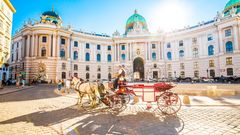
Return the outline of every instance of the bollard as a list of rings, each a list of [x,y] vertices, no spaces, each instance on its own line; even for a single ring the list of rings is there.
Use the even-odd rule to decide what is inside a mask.
[[[189,96],[185,95],[183,98],[183,103],[189,105],[190,104],[190,100]]]

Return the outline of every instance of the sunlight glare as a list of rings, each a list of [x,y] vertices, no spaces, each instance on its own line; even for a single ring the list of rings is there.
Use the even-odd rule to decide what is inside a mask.
[[[166,31],[166,32],[175,30],[176,29],[180,29],[188,25],[187,21],[190,17],[191,11],[190,6],[185,3],[182,0],[181,2],[178,0],[167,0],[153,8],[151,16],[152,16],[151,19],[150,29],[155,32],[159,30],[160,29]]]

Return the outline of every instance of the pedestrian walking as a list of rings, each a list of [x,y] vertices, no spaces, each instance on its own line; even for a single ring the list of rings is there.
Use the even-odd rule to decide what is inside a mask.
[[[65,87],[66,85],[66,90],[65,88],[66,91],[64,92],[70,93],[71,82],[68,78],[66,81]]]
[[[25,79],[22,79],[22,89],[25,85]]]
[[[19,90],[20,84],[20,80],[18,78],[16,82],[16,86]]]
[[[60,79],[58,82],[58,90],[61,91],[62,85],[62,81]]]

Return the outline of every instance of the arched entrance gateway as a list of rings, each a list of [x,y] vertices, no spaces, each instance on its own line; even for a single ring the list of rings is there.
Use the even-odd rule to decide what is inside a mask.
[[[135,58],[133,62],[133,66],[134,80],[144,80],[144,60],[142,58],[138,57],[136,58]]]

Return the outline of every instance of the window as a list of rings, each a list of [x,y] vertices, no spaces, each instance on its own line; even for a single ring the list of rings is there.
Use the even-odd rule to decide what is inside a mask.
[[[197,43],[197,38],[192,38],[192,43],[195,44]]]
[[[99,72],[97,75],[97,79],[101,79],[101,74]]]
[[[78,41],[74,41],[74,47],[78,47]]]
[[[211,69],[210,72],[210,77],[213,77],[211,78],[215,77],[215,70]]]
[[[171,43],[169,43],[171,42],[167,43],[167,48],[171,48]]]
[[[62,79],[66,79],[66,72],[62,72]]]
[[[185,72],[183,71],[180,72],[180,77],[183,78],[185,78]]]
[[[183,70],[184,70],[185,66],[184,68],[184,63],[180,63],[180,69]]]
[[[232,53],[233,51],[233,45],[231,41],[228,41],[226,44],[226,52],[228,53]]]
[[[169,70],[173,69],[172,68],[171,64],[167,64],[167,69]]]
[[[74,73],[74,77],[78,77],[78,73]]]
[[[227,57],[226,60],[226,65],[232,65],[232,57]]]
[[[193,65],[194,69],[198,69],[199,67],[199,66],[198,62],[194,62]]]
[[[227,76],[233,76],[233,68],[227,68]]]
[[[193,57],[196,58],[198,57],[198,48],[194,48],[193,51]]]
[[[168,60],[172,60],[172,56],[171,52],[168,52],[167,55]]]
[[[155,65],[152,67],[157,68],[157,64],[153,64]]]
[[[97,50],[101,50],[101,46],[99,45],[97,45]]]
[[[179,51],[179,56],[180,58],[184,57],[184,51],[182,50]]]
[[[65,45],[65,39],[63,38],[61,38],[61,44],[64,45]]]
[[[45,43],[47,42],[47,37],[45,36],[42,37],[42,42]]]
[[[111,51],[111,46],[108,46],[108,51]]]
[[[90,44],[88,43],[86,43],[86,49],[90,49]]]
[[[74,51],[74,60],[77,60],[78,58],[78,52],[76,51]]]
[[[214,46],[213,45],[209,45],[208,48],[208,56],[210,56],[214,55]]]
[[[101,66],[98,66],[97,69],[98,72],[102,71],[101,70]]]
[[[121,55],[123,61],[124,60],[126,59],[126,55],[124,54]]]
[[[108,62],[111,62],[112,60],[111,54],[108,54],[107,58]]]
[[[215,65],[214,60],[209,60],[209,67],[214,67]]]
[[[62,70],[66,70],[66,64],[64,63],[62,63]]]
[[[195,71],[194,72],[194,76],[195,78],[199,78],[199,71],[197,70]]]
[[[46,57],[46,48],[44,47],[42,47],[41,52],[41,57]]]
[[[156,53],[154,53],[156,52],[152,53],[152,60],[156,60]]]
[[[108,76],[108,80],[111,81],[112,77],[111,73],[109,73]]]
[[[97,62],[100,62],[101,60],[101,55],[99,54],[97,54]]]
[[[211,34],[209,34],[207,38],[208,41],[212,41],[213,39],[213,35]]]
[[[86,67],[86,71],[90,71],[90,68],[88,64]]]
[[[90,74],[88,73],[86,73],[86,79],[89,80],[90,76]]]
[[[63,49],[61,49],[60,53],[60,57],[63,58],[65,58],[65,50]]]
[[[152,44],[152,49],[156,49],[156,44]]]
[[[172,78],[172,72],[168,72],[168,78]]]
[[[122,45],[121,48],[121,50],[125,50],[125,45]]]
[[[182,40],[180,41],[179,42],[179,47],[181,47],[185,44],[183,44],[183,40]]]
[[[226,31],[225,29],[225,37],[227,37],[231,36],[231,29],[227,29]]]
[[[78,65],[74,64],[74,69],[75,71],[78,70]]]
[[[91,54],[87,53],[85,55],[85,61],[90,61],[90,55]]]

